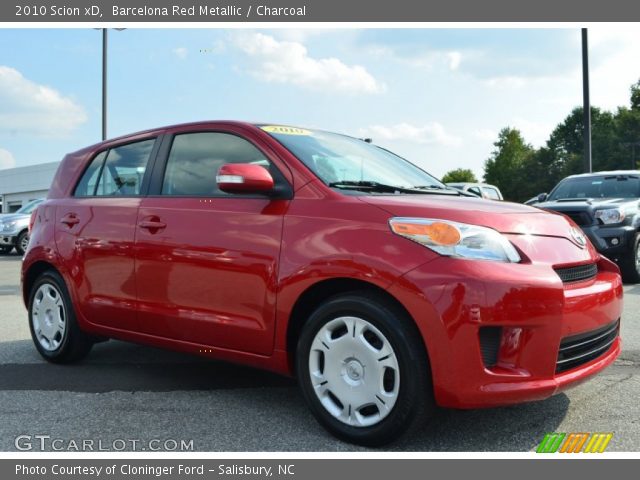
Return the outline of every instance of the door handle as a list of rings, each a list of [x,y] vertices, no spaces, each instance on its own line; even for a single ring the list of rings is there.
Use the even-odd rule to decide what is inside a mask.
[[[166,227],[166,224],[163,222],[150,220],[140,221],[139,226],[141,228],[151,230],[157,230],[162,229]]]
[[[70,213],[65,215],[60,219],[60,223],[67,225],[70,228],[79,223],[80,221],[78,217],[74,214]]]

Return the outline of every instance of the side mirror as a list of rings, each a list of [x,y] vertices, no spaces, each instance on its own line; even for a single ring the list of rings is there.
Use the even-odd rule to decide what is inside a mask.
[[[542,203],[546,201],[548,197],[548,194],[546,193],[542,193],[537,196],[537,201],[538,203]]]
[[[264,167],[254,164],[223,164],[219,169],[216,178],[218,188],[224,192],[229,193],[257,193],[266,194],[274,190],[274,181],[271,175]]]

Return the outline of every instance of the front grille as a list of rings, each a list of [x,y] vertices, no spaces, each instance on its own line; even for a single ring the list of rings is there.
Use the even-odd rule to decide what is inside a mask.
[[[556,367],[556,374],[561,372],[577,367],[597,358],[608,350],[618,336],[619,332],[619,320],[606,326],[596,330],[564,338],[561,342]]]
[[[570,283],[588,280],[594,278],[598,272],[597,263],[564,268],[557,268],[555,271],[564,283]]]
[[[492,367],[496,365],[498,358],[498,354],[500,345],[502,329],[501,327],[481,327],[479,331],[479,339],[481,354],[485,367]]]
[[[571,218],[578,226],[588,226],[593,224],[593,221],[591,217],[587,212],[579,211],[563,211],[559,212]]]

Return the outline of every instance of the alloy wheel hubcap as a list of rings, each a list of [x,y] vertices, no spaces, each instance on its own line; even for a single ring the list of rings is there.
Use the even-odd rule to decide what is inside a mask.
[[[635,253],[635,263],[636,271],[640,273],[640,244],[639,242],[637,246],[636,244]]]
[[[309,369],[311,381],[316,395],[327,412],[340,421],[348,425],[359,427],[375,425],[386,417],[392,410],[398,398],[400,379],[399,365],[394,351],[389,341],[376,327],[366,320],[357,317],[345,316],[330,321],[320,329],[313,340],[309,357]]]
[[[27,248],[29,243],[29,236],[26,235],[22,238],[21,243],[21,248],[24,252]]]
[[[47,351],[54,351],[59,348],[63,340],[67,325],[66,318],[66,313],[61,294],[56,286],[49,283],[45,283],[40,286],[35,294],[32,307],[32,324],[35,335],[40,345]]]

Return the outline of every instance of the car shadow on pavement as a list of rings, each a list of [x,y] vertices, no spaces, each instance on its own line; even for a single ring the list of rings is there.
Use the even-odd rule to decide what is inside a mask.
[[[93,393],[120,391],[148,392],[206,390],[261,387],[290,387],[295,385],[294,380],[278,375],[250,368],[132,344],[112,341],[102,344],[98,344],[84,361],[71,365],[49,364],[37,357],[36,363],[0,363],[0,390],[18,390],[63,391]],[[28,349],[35,350],[30,340],[0,343],[0,350],[6,349],[17,350]]]
[[[569,408],[570,400],[565,394],[559,394],[546,400],[499,408],[467,410],[439,409],[423,430],[409,438],[394,445],[392,450],[397,451],[417,450],[424,451],[530,451],[536,448],[546,433],[557,431]]]
[[[49,365],[38,357],[30,340],[0,342],[0,356],[6,363],[0,363],[0,391],[48,391],[102,393],[109,392],[173,392],[276,388],[278,402],[270,402],[263,394],[252,396],[251,402],[261,402],[264,397],[266,410],[277,409],[272,415],[282,419],[291,416],[291,422],[301,423],[294,415],[307,415],[306,409],[301,406],[303,400],[292,379],[259,370],[144,346],[115,341],[98,344],[86,360],[74,365]],[[556,431],[566,414],[571,400],[565,395],[561,394],[543,401],[509,407],[465,411],[461,410],[438,409],[425,428],[400,441],[380,450],[399,451],[528,451],[535,449],[545,433]],[[302,423],[309,422],[306,435],[319,437],[320,444],[332,450],[363,450],[356,446],[342,443],[334,439],[317,424],[306,417]],[[7,363],[8,358],[15,358],[23,363]]]

